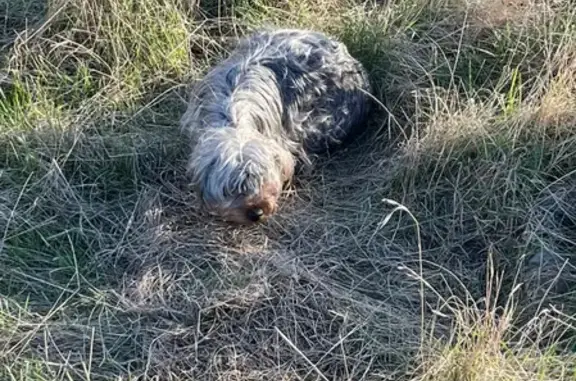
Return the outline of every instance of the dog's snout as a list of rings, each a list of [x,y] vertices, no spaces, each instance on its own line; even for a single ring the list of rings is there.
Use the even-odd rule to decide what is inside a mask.
[[[263,209],[259,208],[252,208],[247,211],[247,215],[246,213],[248,219],[253,222],[257,222],[261,220],[263,218],[264,214],[264,213]]]

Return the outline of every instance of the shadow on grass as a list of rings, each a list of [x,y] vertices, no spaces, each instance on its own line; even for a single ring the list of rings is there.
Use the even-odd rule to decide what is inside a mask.
[[[22,33],[30,30],[41,23],[45,16],[47,9],[47,1],[43,0],[0,0],[0,29],[0,65],[4,66],[5,56],[17,36]]]
[[[474,153],[444,156],[444,146],[434,146],[416,162],[396,143],[411,141],[392,129],[406,127],[401,121],[390,127],[386,112],[375,115],[368,133],[342,151],[322,160],[316,171],[302,177],[293,194],[285,199],[281,214],[267,225],[241,230],[210,221],[198,211],[184,175],[185,146],[175,126],[181,108],[170,98],[142,113],[116,112],[70,123],[80,128],[61,131],[53,124],[16,132],[4,143],[0,218],[5,232],[0,259],[3,270],[0,293],[39,314],[28,318],[43,328],[31,335],[19,326],[15,348],[66,367],[80,370],[88,359],[101,359],[99,373],[147,372],[162,376],[251,375],[276,379],[321,373],[331,379],[388,375],[409,364],[420,345],[420,302],[418,274],[420,257],[425,278],[440,295],[481,297],[485,293],[486,254],[493,244],[502,251],[502,259],[512,251],[501,245],[503,236],[522,224],[523,211],[501,222],[499,211],[510,206],[516,211],[525,204],[507,204],[507,199],[493,201],[494,196],[521,197],[506,189],[508,172],[494,172],[493,164],[516,164],[527,159],[537,164],[526,172],[540,172],[539,159],[500,142],[492,147],[475,146]],[[414,121],[412,91],[451,85],[443,73],[430,84],[428,76],[439,64],[433,60],[439,51],[412,29],[395,34],[396,39],[378,33],[381,24],[368,25],[359,32],[341,35],[372,73],[377,95],[397,120]],[[424,251],[419,253],[415,222],[402,213],[386,219],[392,209],[381,203],[384,197],[406,204],[420,222]],[[427,314],[438,304],[437,294],[426,294]],[[466,52],[460,59],[465,70],[470,62]],[[523,172],[511,172],[525,177],[522,184],[531,185]],[[470,169],[463,179],[462,167]],[[72,359],[61,354],[76,353]]]
[[[99,278],[93,271],[94,256],[97,252],[113,250],[121,236],[129,232],[131,215],[146,187],[158,186],[178,168],[182,159],[183,143],[178,134],[176,110],[181,109],[175,98],[135,116],[115,111],[94,120],[75,120],[64,126],[58,125],[51,121],[35,128],[4,132],[2,146],[2,170],[0,178],[3,190],[2,218],[4,235],[2,257],[23,275],[35,276],[33,268],[50,277],[45,281],[53,281],[62,286],[75,276],[91,276],[76,273],[80,268]],[[26,289],[17,284],[11,286],[15,291],[25,294]]]

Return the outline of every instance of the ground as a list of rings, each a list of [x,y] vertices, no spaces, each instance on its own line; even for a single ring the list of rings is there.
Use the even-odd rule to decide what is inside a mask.
[[[576,241],[576,12],[570,1],[422,0],[371,1],[349,0],[257,0],[232,2],[163,0],[0,0],[0,347],[0,379],[42,381],[81,380],[294,380],[529,381],[574,379],[576,308],[574,258]],[[209,219],[200,212],[184,171],[187,147],[178,130],[178,120],[184,109],[188,86],[231,48],[238,36],[263,25],[314,28],[341,39],[367,68],[374,86],[375,110],[365,135],[345,150],[322,159],[316,171],[302,174],[284,197],[281,214],[264,226],[237,229]]]

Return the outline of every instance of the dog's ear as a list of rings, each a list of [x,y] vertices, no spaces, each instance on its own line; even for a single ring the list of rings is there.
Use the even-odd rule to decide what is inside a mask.
[[[200,192],[204,187],[207,180],[208,174],[213,171],[216,165],[216,159],[213,159],[207,162],[206,163],[207,158],[200,158],[193,154],[189,159],[186,168],[186,174],[190,179],[193,185],[194,189]]]

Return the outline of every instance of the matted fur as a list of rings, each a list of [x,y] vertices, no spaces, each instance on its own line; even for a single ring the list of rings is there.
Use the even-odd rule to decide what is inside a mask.
[[[300,163],[311,163],[310,157],[340,144],[362,127],[369,109],[369,94],[371,90],[367,75],[362,65],[349,54],[345,45],[320,33],[303,30],[282,29],[273,31],[260,31],[240,41],[230,56],[214,68],[193,87],[188,108],[181,120],[181,126],[191,139],[192,149],[188,169],[200,193],[203,204],[211,211],[231,221],[247,222],[246,213],[251,208],[264,209],[264,218],[276,212],[276,203],[284,183],[292,178],[295,166]]]

